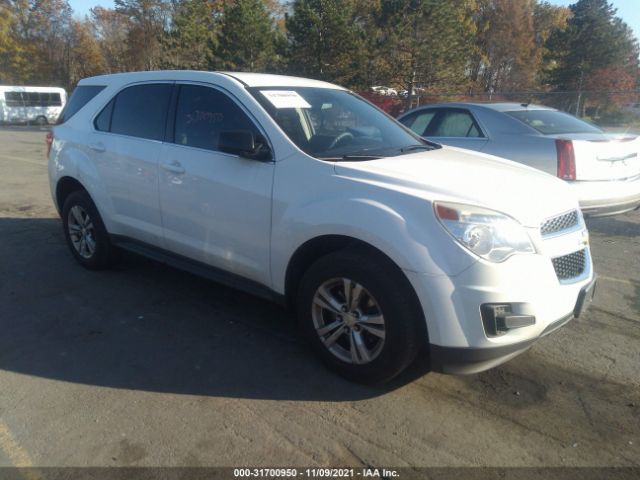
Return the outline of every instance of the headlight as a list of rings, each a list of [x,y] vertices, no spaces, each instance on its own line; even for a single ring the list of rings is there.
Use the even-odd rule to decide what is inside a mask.
[[[502,262],[515,253],[535,253],[535,250],[527,233],[522,225],[512,218],[498,212],[480,207],[459,204],[438,202],[434,204],[435,215],[448,232],[461,244],[475,254],[487,260],[494,262]]]

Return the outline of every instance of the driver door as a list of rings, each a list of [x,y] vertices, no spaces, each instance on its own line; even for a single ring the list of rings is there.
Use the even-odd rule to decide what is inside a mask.
[[[271,213],[271,195],[275,163],[244,158],[221,151],[220,132],[250,131],[256,137],[262,135],[255,123],[241,106],[224,91],[209,86],[185,83],[178,85],[174,124],[160,161],[160,199],[165,245],[170,251],[264,284],[270,285],[269,257]]]

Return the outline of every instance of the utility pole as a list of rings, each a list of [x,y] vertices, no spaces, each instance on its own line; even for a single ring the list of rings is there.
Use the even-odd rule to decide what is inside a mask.
[[[580,116],[580,107],[582,99],[582,94],[584,75],[583,62],[581,62],[580,67],[580,74],[579,81],[578,94],[575,113],[576,116]]]

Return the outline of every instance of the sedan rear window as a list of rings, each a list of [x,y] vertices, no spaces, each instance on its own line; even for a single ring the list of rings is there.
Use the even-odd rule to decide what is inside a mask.
[[[533,128],[543,134],[547,135],[577,133],[602,133],[601,129],[567,113],[553,110],[519,110],[517,111],[507,111],[505,113]]]

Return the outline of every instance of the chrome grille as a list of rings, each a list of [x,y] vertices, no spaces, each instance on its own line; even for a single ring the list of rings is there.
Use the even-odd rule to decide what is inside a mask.
[[[546,220],[542,223],[540,228],[542,236],[546,236],[565,230],[572,228],[578,224],[578,212],[575,210],[565,214],[550,218]]]
[[[551,259],[557,276],[559,280],[568,280],[580,276],[585,271],[586,257],[586,250],[584,249],[570,254]]]

